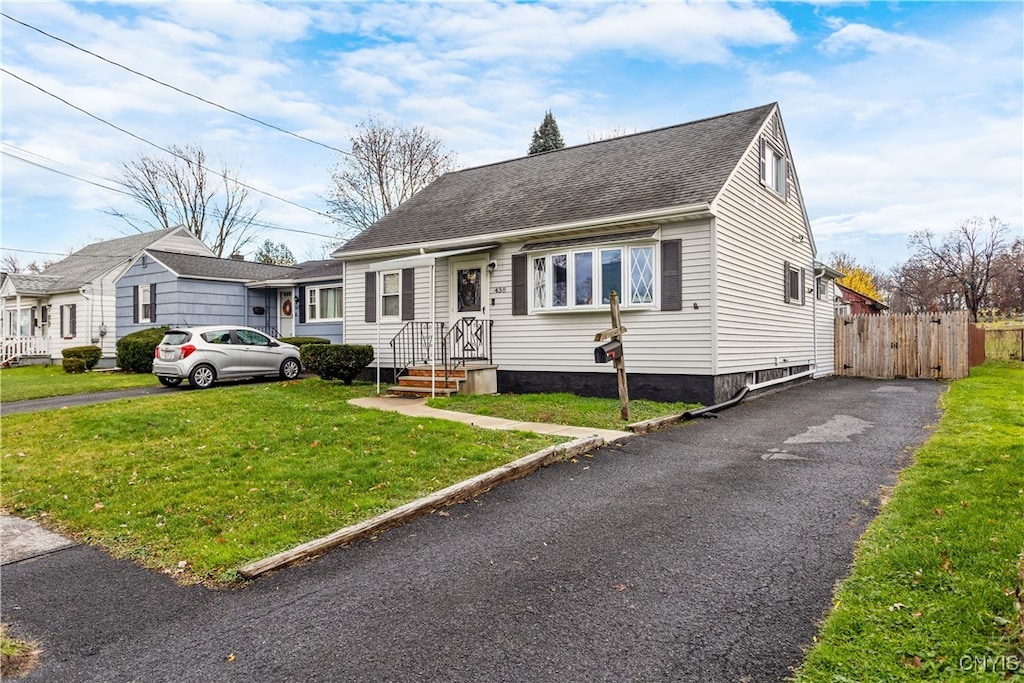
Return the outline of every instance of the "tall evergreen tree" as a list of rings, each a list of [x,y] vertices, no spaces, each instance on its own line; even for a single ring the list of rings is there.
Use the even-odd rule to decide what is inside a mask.
[[[531,143],[529,149],[529,155],[555,150],[563,148],[565,144],[558,127],[557,123],[550,110],[548,110],[539,128],[534,130]]]

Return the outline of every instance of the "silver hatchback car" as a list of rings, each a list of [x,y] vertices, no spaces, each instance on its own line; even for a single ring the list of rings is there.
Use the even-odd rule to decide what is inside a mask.
[[[253,328],[227,325],[207,326],[169,329],[155,350],[152,371],[164,386],[179,386],[185,378],[193,388],[207,388],[220,379],[266,376],[279,376],[284,379],[295,379],[301,372],[298,347],[276,340]]]

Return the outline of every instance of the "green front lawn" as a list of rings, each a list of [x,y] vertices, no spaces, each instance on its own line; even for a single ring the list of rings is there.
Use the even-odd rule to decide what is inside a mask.
[[[842,681],[999,680],[1024,673],[1024,618],[1019,601],[1024,599],[1024,385],[1024,364],[991,362],[972,370],[971,377],[954,382],[944,398],[945,412],[935,432],[903,473],[891,499],[868,529],[858,546],[852,576],[840,585],[832,610],[796,679],[801,682]]]
[[[159,386],[159,382],[154,375],[131,373],[116,371],[95,371],[77,374],[67,374],[59,364],[52,366],[27,366],[4,369],[0,370],[0,402],[7,402],[69,395],[139,387]]]
[[[5,508],[21,516],[37,516],[49,526],[185,580],[231,580],[241,565],[324,535],[565,439],[520,432],[489,431],[454,422],[414,418],[350,406],[348,398],[373,394],[372,385],[346,386],[314,379],[278,383],[218,387],[46,412],[8,415],[0,419],[3,435],[0,490]]]
[[[436,408],[521,421],[550,423],[604,429],[625,429],[628,424],[683,413],[699,404],[665,403],[643,400],[630,400],[631,419],[627,422],[620,419],[620,404],[618,399],[580,397],[566,393],[543,394],[457,395],[452,397],[428,399],[428,405]]]

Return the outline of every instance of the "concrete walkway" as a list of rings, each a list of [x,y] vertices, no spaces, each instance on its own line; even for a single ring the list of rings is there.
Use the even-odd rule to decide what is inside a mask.
[[[361,407],[396,412],[406,415],[439,419],[461,422],[486,429],[523,431],[564,436],[574,438],[597,436],[602,438],[608,443],[633,436],[632,432],[521,421],[436,409],[426,405],[426,399],[418,399],[388,396],[375,396],[363,398],[351,399],[348,403]]]

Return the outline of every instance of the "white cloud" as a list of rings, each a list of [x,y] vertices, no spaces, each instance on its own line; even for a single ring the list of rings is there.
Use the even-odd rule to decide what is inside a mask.
[[[912,36],[889,32],[870,26],[858,23],[845,25],[820,43],[820,47],[826,54],[833,55],[846,51],[851,51],[860,49],[876,54],[889,54],[899,51],[924,50],[932,50],[937,47],[935,43]]]

